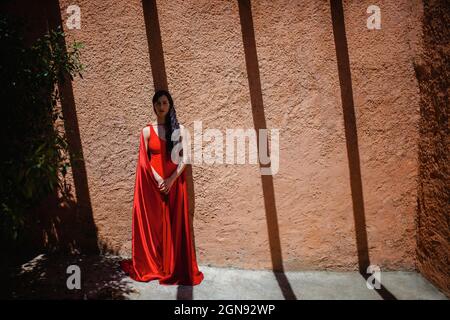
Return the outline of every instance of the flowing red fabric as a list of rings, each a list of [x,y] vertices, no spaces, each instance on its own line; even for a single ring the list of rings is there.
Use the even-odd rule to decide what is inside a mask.
[[[166,141],[158,136],[150,124],[151,131],[148,146],[150,157],[145,148],[144,136],[141,131],[138,161],[136,172],[132,218],[132,259],[120,261],[121,267],[133,280],[146,282],[157,279],[161,285],[198,285],[204,277],[197,264],[195,250],[192,239],[189,221],[187,187],[185,170],[178,176],[167,195],[162,194],[158,188],[158,184],[153,174],[151,167],[155,169],[162,178],[168,178],[178,166],[166,155]]]

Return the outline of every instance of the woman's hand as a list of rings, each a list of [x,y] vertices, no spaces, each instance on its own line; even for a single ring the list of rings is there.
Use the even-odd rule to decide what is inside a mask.
[[[170,178],[165,179],[160,183],[158,187],[159,187],[160,192],[165,193],[163,194],[168,194],[175,180],[175,177],[173,176],[168,177]]]
[[[159,191],[166,194],[167,188],[167,184],[165,180],[159,175],[153,167],[151,167],[154,177],[158,185]]]

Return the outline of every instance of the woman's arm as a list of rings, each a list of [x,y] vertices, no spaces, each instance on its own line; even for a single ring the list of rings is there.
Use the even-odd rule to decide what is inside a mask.
[[[186,165],[187,164],[183,161],[185,157],[181,156],[177,168],[173,173],[170,178],[173,180],[177,180],[176,179],[183,171]],[[181,124],[180,126],[180,129],[181,139],[179,143],[183,144],[184,134],[184,128]]]
[[[156,181],[158,182],[158,186],[159,185],[163,182],[164,182],[164,180],[151,165],[150,165],[154,176]]]
[[[164,180],[162,184],[160,184],[160,190],[165,193],[167,194],[170,190],[173,184],[178,177],[183,171],[186,165],[186,163],[185,163],[181,160],[178,165],[177,169],[174,171],[170,177]]]
[[[150,131],[151,133],[149,126],[145,126],[147,127],[143,128],[143,132],[145,145],[145,149],[148,154],[148,143],[150,135]],[[159,186],[164,180],[156,171],[150,164],[150,166],[155,179],[158,183]]]
[[[170,180],[171,178],[174,182],[178,176],[182,173],[186,165],[187,164],[183,162],[182,157],[181,159],[176,170],[173,172],[170,178]]]
[[[163,192],[168,193],[170,190],[173,184],[178,177],[183,171],[186,166],[186,164],[183,160],[184,157],[181,156],[176,170],[174,171],[170,177],[164,180],[163,189],[162,187]],[[181,139],[180,143],[183,143],[183,138],[185,137],[184,132],[184,127],[180,124],[180,129]]]
[[[142,129],[144,138],[145,148],[147,155],[148,153],[148,142],[150,135],[150,128],[147,126]]]

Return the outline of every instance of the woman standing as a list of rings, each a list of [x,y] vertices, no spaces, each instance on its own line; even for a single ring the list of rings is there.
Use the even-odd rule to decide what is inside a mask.
[[[157,124],[149,124],[141,131],[139,152],[134,192],[132,223],[132,258],[121,262],[122,269],[137,281],[147,281],[158,279],[160,284],[167,285],[198,285],[205,277],[198,267],[189,224],[188,200],[185,168],[186,164],[181,161],[177,164],[173,160],[172,153],[182,155],[181,140],[183,128],[178,122],[172,98],[169,92],[159,89],[152,98],[153,108],[157,118]]]

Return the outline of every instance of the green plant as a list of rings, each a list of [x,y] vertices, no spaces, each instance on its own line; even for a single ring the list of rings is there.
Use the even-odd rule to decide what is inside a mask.
[[[66,77],[72,80],[74,75],[80,75],[84,68],[80,61],[80,51],[83,47],[83,43],[75,42],[66,49],[64,32],[59,28],[48,32],[31,45],[25,45],[22,33],[23,23],[0,16],[0,97],[1,101],[0,118],[0,136],[2,148],[0,154],[0,230],[3,244],[19,241],[27,226],[27,213],[31,207],[35,206],[58,188],[63,190],[67,172],[70,166],[67,138],[58,124],[64,120],[58,102],[60,98],[57,86],[58,81],[64,82]]]

